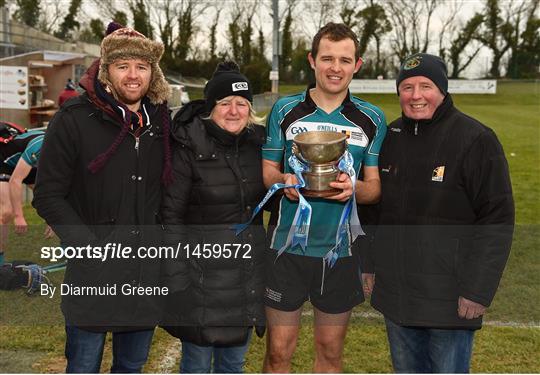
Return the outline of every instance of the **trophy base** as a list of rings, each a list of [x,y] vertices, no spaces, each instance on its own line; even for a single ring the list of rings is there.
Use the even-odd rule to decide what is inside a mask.
[[[332,189],[331,187],[331,189],[320,191],[301,189],[301,192],[304,197],[319,198],[323,198],[335,195],[341,192],[343,190],[336,189]]]

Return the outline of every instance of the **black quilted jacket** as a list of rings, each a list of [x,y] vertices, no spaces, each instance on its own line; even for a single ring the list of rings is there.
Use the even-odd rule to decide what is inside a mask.
[[[237,136],[225,131],[210,120],[203,120],[204,101],[194,101],[183,108],[173,119],[173,165],[175,181],[165,192],[162,204],[161,215],[166,231],[166,243],[182,250],[179,259],[167,263],[164,270],[165,282],[173,292],[164,323],[170,333],[179,338],[201,345],[235,345],[245,340],[250,327],[264,325],[264,315],[262,302],[264,283],[264,257],[265,233],[260,214],[247,230],[237,236],[230,226],[249,220],[255,207],[264,196],[265,190],[262,179],[261,147],[264,142],[264,128],[260,126],[249,127]]]
[[[364,260],[363,272],[375,272],[375,285],[371,304],[388,318],[400,325],[458,329],[476,329],[481,327],[482,318],[469,320],[458,318],[457,311],[459,295],[489,307],[496,291],[511,248],[514,219],[514,207],[508,165],[501,145],[492,130],[457,110],[448,95],[431,120],[415,121],[403,117],[390,124],[379,158],[382,191],[379,226],[370,252]]]

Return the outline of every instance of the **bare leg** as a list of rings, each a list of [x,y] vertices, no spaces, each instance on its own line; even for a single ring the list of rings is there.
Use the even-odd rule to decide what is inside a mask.
[[[263,373],[290,373],[291,361],[293,355],[296,348],[300,325],[300,321],[302,308],[292,312],[288,312],[280,311],[266,306],[267,328],[267,344],[265,357],[263,367]]]
[[[313,373],[342,373],[342,358],[344,346],[344,342],[351,313],[351,310],[347,312],[338,314],[328,314],[321,311],[314,307],[314,315],[315,319],[314,323],[315,359]]]
[[[2,181],[0,183],[0,265],[2,262],[3,256],[7,246],[9,231],[9,226],[13,218],[13,211],[10,198],[9,191],[9,186],[8,182]]]

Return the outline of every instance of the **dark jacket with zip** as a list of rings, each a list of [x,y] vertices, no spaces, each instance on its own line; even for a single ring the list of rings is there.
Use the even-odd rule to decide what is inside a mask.
[[[403,116],[390,124],[380,155],[379,162],[382,190],[379,224],[364,272],[375,272],[375,286],[371,301],[372,305],[395,323],[405,326],[476,329],[481,327],[482,318],[468,320],[459,318],[457,312],[459,295],[488,307],[492,302],[510,251],[514,222],[514,207],[508,167],[502,147],[493,131],[455,108],[449,93],[430,120],[414,121]]]
[[[95,80],[98,65],[94,64],[85,77],[80,82],[87,92],[65,103],[50,122],[42,149],[33,203],[39,215],[44,218],[60,238],[62,246],[77,246],[103,248],[107,243],[116,244],[118,248],[130,247],[132,251],[127,259],[111,259],[112,255],[110,250],[107,260],[93,259],[87,252],[83,252],[80,258],[69,259],[63,283],[77,287],[116,287],[116,295],[94,296],[65,295],[62,299],[62,308],[67,324],[84,327],[94,331],[128,331],[155,326],[160,316],[160,308],[156,295],[142,296],[125,296],[120,288],[159,286],[160,259],[138,259],[137,248],[144,246],[160,246],[162,238],[161,226],[156,225],[161,198],[161,175],[163,160],[162,123],[161,110],[154,106],[146,107],[149,122],[137,137],[129,133],[102,169],[93,175],[88,168],[89,163],[112,144],[121,129],[122,119],[95,95]]]
[[[264,127],[257,125],[246,128],[237,136],[222,129],[211,120],[204,120],[204,101],[200,100],[189,103],[173,119],[173,169],[176,183],[165,190],[161,213],[166,230],[165,239],[168,245],[175,247],[182,243],[179,262],[169,262],[166,268],[167,285],[172,289],[186,289],[173,297],[168,309],[167,330],[175,336],[195,344],[225,346],[242,344],[247,338],[248,331],[254,326],[259,327],[264,325],[263,297],[264,285],[264,262],[265,233],[262,223],[262,211],[244,232],[236,236],[231,226],[249,221],[254,209],[264,196],[266,190],[262,181],[261,147],[265,139]],[[226,251],[225,246],[233,245],[232,252]]]

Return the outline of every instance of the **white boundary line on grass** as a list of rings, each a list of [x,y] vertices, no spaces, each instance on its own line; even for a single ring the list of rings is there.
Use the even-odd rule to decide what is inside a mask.
[[[482,323],[487,326],[504,327],[523,328],[527,328],[540,329],[540,325],[539,322],[516,322],[510,321],[508,322],[487,320]],[[377,319],[383,319],[382,313],[374,312],[353,312],[352,317],[370,318]],[[313,310],[307,310],[302,312],[302,316],[313,316]]]

